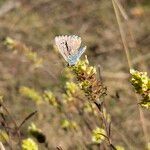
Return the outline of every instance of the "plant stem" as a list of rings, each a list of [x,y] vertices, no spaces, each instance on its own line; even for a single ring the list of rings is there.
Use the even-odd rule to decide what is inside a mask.
[[[107,121],[105,117],[103,112],[102,111],[102,106],[99,104],[95,102],[94,102],[98,109],[103,122],[105,129],[107,138],[110,148],[110,150],[117,150],[113,144],[112,144],[109,131]]]

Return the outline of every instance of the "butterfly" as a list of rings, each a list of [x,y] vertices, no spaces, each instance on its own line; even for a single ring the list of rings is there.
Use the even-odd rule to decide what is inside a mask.
[[[81,38],[75,35],[71,35],[69,36],[66,35],[62,36],[56,36],[55,38],[55,42],[57,47],[59,51],[63,57],[69,64],[69,66],[75,65],[78,61],[81,56],[85,51],[86,50],[86,46],[81,48],[80,49],[81,43]]]

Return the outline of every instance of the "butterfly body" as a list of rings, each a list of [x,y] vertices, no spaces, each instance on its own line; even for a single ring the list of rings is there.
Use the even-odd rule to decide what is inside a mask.
[[[64,58],[69,64],[71,67],[71,65],[75,65],[79,59],[86,49],[86,47],[80,48],[81,42],[81,38],[77,36],[74,35],[70,36],[64,35],[66,36],[59,36],[55,37],[55,42],[59,51]]]

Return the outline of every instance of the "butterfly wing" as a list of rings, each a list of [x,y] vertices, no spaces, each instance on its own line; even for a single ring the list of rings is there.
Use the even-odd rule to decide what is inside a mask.
[[[86,46],[82,48],[81,48],[74,54],[69,56],[67,61],[69,64],[70,65],[75,65],[81,56],[85,51],[86,50]]]
[[[81,44],[81,38],[75,35],[71,35],[73,36],[68,36],[67,42],[69,50],[70,50],[70,54],[72,55],[75,54],[78,50]]]
[[[78,59],[78,54],[77,53],[73,55],[71,55],[69,56],[67,60],[67,61],[69,64],[69,66],[75,65]]]
[[[59,51],[64,58],[69,64],[70,65],[72,65],[76,64],[76,63],[85,50],[86,48],[87,47],[81,48],[80,49],[81,42],[81,38],[75,35],[70,36],[64,35],[66,36],[59,36],[55,37],[55,42]]]
[[[79,59],[84,52],[85,52],[86,48],[86,46],[81,48],[78,50],[78,57]]]
[[[65,45],[67,40],[67,36],[59,36],[55,37],[55,42],[57,47],[59,51],[66,61],[67,61],[68,55],[69,55],[67,49],[66,45]]]

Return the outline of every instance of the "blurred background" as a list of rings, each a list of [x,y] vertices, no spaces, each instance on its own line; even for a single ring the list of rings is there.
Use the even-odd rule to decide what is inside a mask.
[[[63,99],[62,94],[66,92],[66,88],[65,84],[67,80],[65,66],[65,61],[60,55],[55,47],[54,38],[58,35],[70,35],[74,34],[82,37],[82,44],[87,46],[86,54],[91,65],[96,66],[101,65],[101,73],[104,83],[107,87],[107,95],[105,99],[107,106],[107,110],[111,117],[112,123],[112,137],[114,145],[120,145],[126,149],[144,150],[145,144],[145,140],[141,125],[138,106],[133,88],[130,82],[129,68],[113,6],[111,0],[22,0],[0,0],[0,93],[3,97],[4,103],[10,114],[4,112],[9,126],[14,126],[11,119],[10,115],[14,118],[17,124],[21,123],[25,117],[36,110],[39,112],[28,120],[25,123],[21,128],[21,140],[28,137],[27,127],[33,122],[40,128],[45,135],[49,144],[50,149],[56,149],[57,146],[61,146],[64,149],[98,149],[93,146],[86,146],[91,144],[91,131],[87,129],[85,122],[80,123],[83,117],[76,113],[71,113],[67,110],[60,114],[53,106],[46,102],[37,103],[37,99],[42,99],[41,96],[45,91],[51,91],[60,101]],[[150,73],[150,0],[119,0],[122,12],[118,11],[121,19],[121,26],[126,42],[125,44],[129,50],[133,67],[138,70]],[[78,123],[82,130],[65,129],[61,122],[65,117],[65,113],[69,114],[71,119]],[[149,117],[150,113],[146,110],[143,110],[145,119],[144,125],[150,135],[150,122]],[[96,127],[98,120],[89,115],[87,117],[92,128]],[[31,88],[35,92],[27,90],[28,96],[26,96],[26,90],[19,90],[25,87]],[[40,149],[46,149],[44,145],[39,145]],[[17,139],[13,133],[11,136]],[[32,96],[36,98],[32,101]],[[85,59],[83,54],[82,59]],[[9,145],[5,143],[6,147]],[[106,149],[104,147],[100,149]]]

